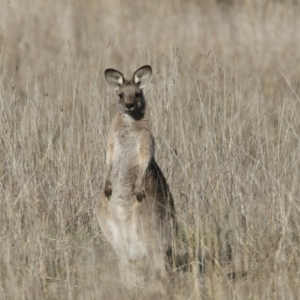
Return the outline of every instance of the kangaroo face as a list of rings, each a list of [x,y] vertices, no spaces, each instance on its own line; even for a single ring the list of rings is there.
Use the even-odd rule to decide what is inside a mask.
[[[105,74],[106,79],[111,86],[115,89],[118,96],[118,103],[117,101],[119,112],[122,114],[126,113],[136,119],[140,118],[144,115],[145,107],[145,100],[143,94],[143,88],[151,76],[152,70],[150,66],[146,65],[138,69],[133,75],[133,80],[126,80],[123,75],[123,74],[116,70],[112,69],[106,69]]]
[[[132,82],[128,81],[127,81],[117,90],[118,100],[117,105],[120,112],[121,113],[126,113],[133,116],[139,114],[143,114],[145,109],[145,100],[143,95],[143,91],[137,85]]]

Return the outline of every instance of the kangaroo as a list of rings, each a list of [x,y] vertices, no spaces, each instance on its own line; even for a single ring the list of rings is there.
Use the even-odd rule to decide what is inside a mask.
[[[146,65],[134,72],[132,80],[126,80],[120,71],[108,68],[105,72],[106,80],[115,90],[118,97],[117,104],[118,112],[112,122],[107,140],[107,150],[106,157],[107,171],[103,193],[97,206],[97,218],[103,233],[112,246],[120,260],[127,265],[143,265],[143,269],[152,269],[156,274],[165,272],[165,257],[171,253],[174,234],[177,228],[174,203],[170,190],[163,174],[156,162],[154,156],[154,141],[148,119],[145,114],[146,110],[146,103],[143,92],[144,87],[151,77],[152,71],[151,66]]]

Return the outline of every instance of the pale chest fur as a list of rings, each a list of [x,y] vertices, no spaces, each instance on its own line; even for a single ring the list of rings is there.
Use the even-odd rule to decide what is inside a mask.
[[[132,186],[136,179],[140,160],[142,154],[141,147],[142,143],[144,148],[149,142],[149,151],[152,151],[152,137],[147,120],[136,121],[125,115],[117,115],[113,121],[110,132],[108,142],[109,149],[112,149],[112,177],[113,189],[116,195],[122,194],[123,197],[132,191]]]
[[[113,132],[114,148],[114,161],[118,161],[118,160],[124,163],[134,163],[135,160],[137,160],[139,153],[139,135],[135,130],[134,132],[134,128],[133,124],[129,124],[125,123],[120,129]]]

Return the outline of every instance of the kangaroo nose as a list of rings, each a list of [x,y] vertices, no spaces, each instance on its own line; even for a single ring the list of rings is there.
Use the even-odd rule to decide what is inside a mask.
[[[134,103],[125,103],[125,105],[126,109],[130,109],[129,110],[133,108],[134,107]]]

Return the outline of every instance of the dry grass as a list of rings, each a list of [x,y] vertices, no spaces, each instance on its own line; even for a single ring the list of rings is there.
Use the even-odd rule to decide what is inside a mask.
[[[300,155],[300,121],[299,74],[300,7],[296,1],[211,1],[208,6],[204,0],[176,1],[102,1],[90,0],[84,1],[0,0],[0,8],[0,253],[0,299],[200,299],[276,299],[296,299],[300,293],[300,210]],[[105,82],[103,72],[106,67],[112,67],[130,74],[142,64],[151,64],[154,70],[153,79],[146,92],[153,131],[156,141],[156,157],[169,182],[175,198],[180,226],[178,247],[187,249],[189,257],[189,272],[181,272],[168,283],[153,283],[146,287],[126,287],[120,281],[114,253],[104,239],[95,220],[94,209],[103,181],[105,153],[104,144],[107,130],[115,110],[112,92]]]

